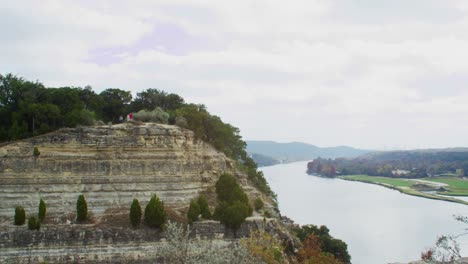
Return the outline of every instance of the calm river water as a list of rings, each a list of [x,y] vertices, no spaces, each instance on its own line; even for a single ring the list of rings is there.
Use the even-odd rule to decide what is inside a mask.
[[[419,259],[421,251],[432,246],[439,235],[448,234],[461,234],[468,226],[454,220],[453,215],[461,215],[468,216],[468,206],[454,203],[426,199],[402,194],[397,191],[389,189],[376,185],[310,176],[305,173],[307,162],[297,162],[261,168],[272,188],[278,195],[279,205],[281,212],[294,220],[298,224],[311,224],[328,226],[333,236],[343,240],[348,244],[348,250],[354,264],[372,264],[411,261]],[[459,239],[463,255],[468,255],[468,236]]]

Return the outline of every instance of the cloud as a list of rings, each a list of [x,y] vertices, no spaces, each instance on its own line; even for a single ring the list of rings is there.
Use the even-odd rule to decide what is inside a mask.
[[[193,102],[206,104],[212,112],[240,128],[245,138],[287,141],[301,140],[318,145],[351,145],[369,148],[381,148],[389,146],[418,147],[468,146],[468,139],[462,135],[468,132],[462,118],[468,114],[468,90],[463,86],[468,77],[468,7],[464,1],[452,0],[442,2],[433,0],[393,1],[378,4],[374,1],[325,0],[291,1],[261,0],[220,2],[204,0],[188,1],[177,0],[151,1],[45,1],[1,2],[0,7],[0,23],[5,26],[0,37],[0,67],[3,73],[12,72],[34,80],[38,79],[49,86],[75,85],[80,86],[90,84],[98,91],[111,87],[118,87],[136,92],[151,87],[178,93]]]

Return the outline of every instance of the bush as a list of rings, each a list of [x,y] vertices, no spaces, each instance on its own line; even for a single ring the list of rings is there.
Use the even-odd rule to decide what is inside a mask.
[[[142,214],[142,210],[140,205],[138,199],[134,199],[131,205],[129,218],[130,216],[130,221],[133,227],[138,227],[141,221]]]
[[[33,154],[36,158],[37,157],[40,155],[40,152],[38,148],[36,147],[34,147]]]
[[[199,204],[195,200],[191,200],[189,208],[187,215],[187,219],[188,218],[190,224],[198,220],[199,216],[201,212]]]
[[[216,184],[216,190],[218,201],[218,205],[215,211],[215,218],[219,220],[228,227],[235,229],[239,228],[246,218],[251,215],[253,210],[249,203],[248,197],[247,196],[238,183],[234,176],[227,174],[221,175]]]
[[[88,216],[88,212],[87,203],[83,194],[78,197],[76,208],[77,208],[77,220],[79,221],[83,221],[87,220]]]
[[[37,217],[31,216],[28,220],[28,228],[31,230],[39,230],[40,228],[40,221],[35,218]]]
[[[200,208],[201,214],[203,219],[211,219],[212,215],[211,214],[207,200],[205,196],[204,195],[200,195],[197,201]]]
[[[264,206],[264,204],[263,200],[259,197],[257,198],[256,199],[254,203],[255,210],[257,211],[261,210]]]
[[[241,244],[248,249],[251,256],[255,261],[252,263],[288,263],[284,259],[283,254],[283,250],[282,241],[277,237],[263,231],[256,231],[252,232],[249,238],[245,238],[241,240]]]
[[[169,114],[162,110],[162,109],[158,107],[151,111],[141,110],[134,114],[133,113],[133,118],[138,121],[147,122],[153,122],[167,124],[169,119]]]
[[[153,195],[150,201],[147,205],[145,209],[145,222],[149,227],[158,228],[159,228],[165,223],[166,219],[166,214],[164,210],[164,205],[162,201],[155,195]]]
[[[25,224],[26,216],[25,211],[23,207],[16,207],[15,209],[14,224],[19,226]]]
[[[38,215],[39,221],[43,222],[44,218],[45,220],[46,214],[46,205],[44,201],[42,200],[44,199],[40,199],[39,207],[38,211]]]

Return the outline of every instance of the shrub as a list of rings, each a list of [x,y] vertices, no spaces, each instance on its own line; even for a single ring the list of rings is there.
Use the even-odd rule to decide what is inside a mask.
[[[248,197],[247,196],[238,183],[234,176],[227,174],[221,175],[216,184],[216,190],[218,201],[218,205],[215,211],[215,218],[219,220],[228,227],[235,229],[239,228],[246,218],[251,215],[253,210],[249,203]]]
[[[175,125],[178,126],[182,128],[186,128],[188,125],[187,120],[182,116],[177,116],[175,119]]]
[[[264,206],[264,204],[263,200],[259,197],[257,198],[256,199],[254,203],[255,210],[257,211],[261,210]]]
[[[138,199],[134,199],[131,205],[129,218],[130,216],[130,221],[133,227],[138,227],[141,221],[142,214],[142,210],[140,205]]]
[[[141,110],[134,114],[133,115],[134,119],[138,121],[147,122],[153,122],[167,124],[169,119],[169,114],[162,110],[162,109],[158,107],[151,111]]]
[[[24,224],[26,219],[26,216],[25,211],[23,207],[16,207],[15,209],[14,224],[19,226]]]
[[[83,221],[87,220],[88,216],[88,212],[87,203],[83,194],[78,197],[76,208],[77,208],[77,220],[79,221]]]
[[[188,218],[190,224],[198,220],[199,216],[201,212],[199,204],[195,200],[191,200],[189,208],[187,215],[187,219]]]
[[[40,151],[39,151],[38,147],[34,147],[33,154],[36,158],[37,157],[40,155]]]
[[[249,238],[245,238],[240,241],[243,246],[247,248],[252,258],[255,260],[254,263],[288,263],[284,261],[282,243],[280,239],[264,231],[256,231],[252,232]]]
[[[44,201],[42,200],[44,199],[40,199],[39,207],[38,211],[38,215],[39,221],[43,222],[44,218],[45,220],[46,214],[46,205]]]
[[[158,228],[159,228],[165,223],[166,219],[166,214],[164,210],[164,205],[162,201],[155,195],[153,195],[150,201],[147,205],[145,209],[145,222],[149,227]]]
[[[28,220],[28,228],[31,230],[39,230],[40,228],[40,221],[35,218],[37,217],[31,216]]]
[[[197,201],[200,208],[201,213],[202,217],[202,218],[207,219],[211,219],[212,216],[209,207],[208,202],[205,196],[204,195],[200,195]]]

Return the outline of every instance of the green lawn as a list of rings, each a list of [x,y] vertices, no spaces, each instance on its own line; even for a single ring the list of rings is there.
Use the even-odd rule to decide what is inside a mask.
[[[423,180],[442,183],[448,184],[449,186],[444,188],[448,189],[448,192],[443,192],[440,194],[449,195],[468,196],[468,180],[463,179],[455,177],[440,177],[435,178],[424,178]]]
[[[384,177],[379,177],[363,175],[350,175],[348,176],[343,176],[342,178],[349,180],[353,180],[367,182],[373,183],[388,184],[393,186],[402,187],[408,187],[413,186],[414,182],[406,180],[407,179],[399,179]]]
[[[460,179],[452,178],[425,178],[422,180],[445,183],[451,185],[445,188],[450,190],[446,192],[438,192],[439,195],[417,190],[417,188],[412,188],[413,185],[421,183],[412,180],[404,179],[382,177],[362,175],[349,175],[338,177],[345,180],[358,181],[368,183],[381,185],[389,188],[394,189],[406,194],[416,196],[432,199],[459,203],[463,204],[468,205],[468,202],[464,201],[454,198],[441,196],[441,195],[462,196],[468,196],[468,181]]]

